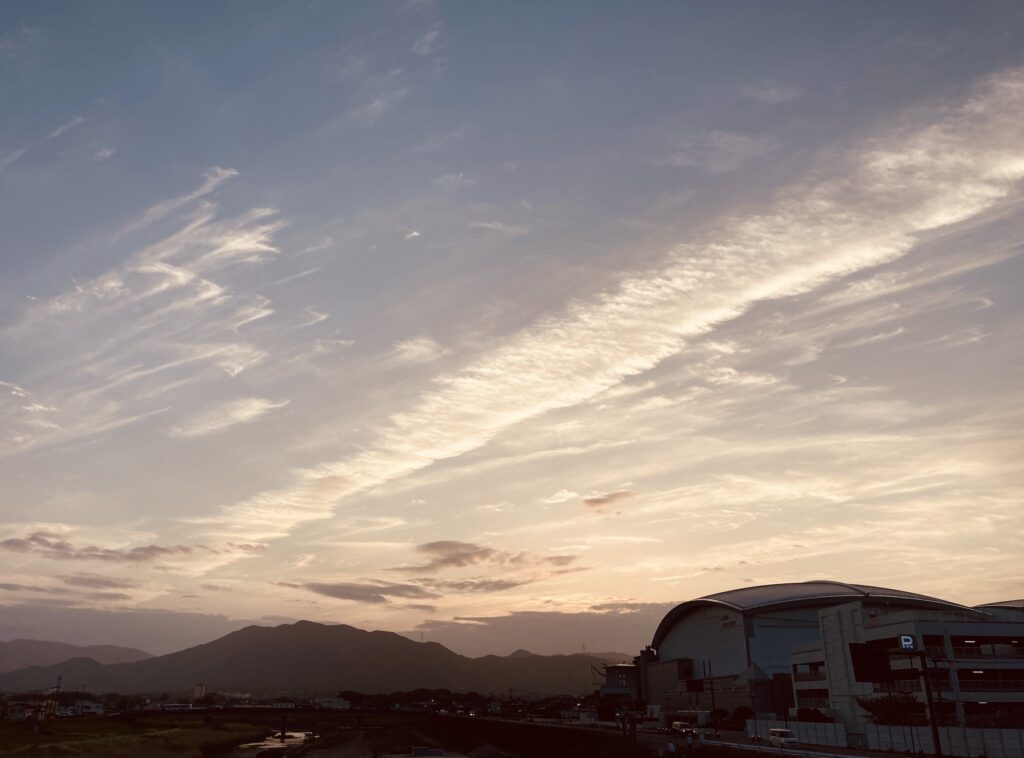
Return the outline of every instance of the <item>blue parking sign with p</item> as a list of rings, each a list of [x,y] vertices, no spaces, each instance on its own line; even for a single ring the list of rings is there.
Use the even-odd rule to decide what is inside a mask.
[[[914,651],[916,648],[915,638],[911,635],[899,635],[899,645],[901,650]]]

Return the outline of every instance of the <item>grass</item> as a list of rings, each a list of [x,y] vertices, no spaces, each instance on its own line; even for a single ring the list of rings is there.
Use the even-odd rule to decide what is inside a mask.
[[[39,731],[34,731],[31,722],[0,722],[0,754],[15,756],[78,757],[101,756],[105,758],[200,758],[225,753],[242,742],[261,740],[265,733],[264,729],[243,724],[225,724],[207,728],[200,720],[193,721],[148,723],[143,720],[128,722],[112,718],[84,718],[80,719],[45,721],[39,724]]]
[[[341,725],[333,731],[326,729],[320,729],[321,739],[309,754],[314,758],[318,753],[345,754],[349,751],[368,756],[377,754],[397,753],[408,754],[412,745],[429,745],[441,747],[437,740],[424,733],[423,728],[431,719],[421,714],[367,714],[356,721]]]

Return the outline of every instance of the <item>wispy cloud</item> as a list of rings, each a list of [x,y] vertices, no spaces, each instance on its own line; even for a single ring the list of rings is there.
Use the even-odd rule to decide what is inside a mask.
[[[85,121],[81,116],[76,115],[63,124],[59,126],[47,135],[47,140],[52,140],[57,138]]]
[[[66,132],[85,121],[81,116],[74,116],[70,120],[59,126],[41,138],[13,150],[0,153],[0,172],[14,164],[31,151],[58,138]]]
[[[747,98],[768,105],[777,105],[793,101],[802,96],[802,91],[794,87],[782,85],[771,81],[767,80],[744,86],[741,91],[742,95]]]
[[[986,339],[991,335],[978,327],[968,327],[959,329],[921,343],[919,346],[928,349],[952,349],[974,344]]]
[[[93,159],[97,162],[102,162],[107,160],[113,156],[116,152],[115,148],[106,147],[96,151],[93,156]]]
[[[412,603],[407,603],[402,606],[403,609],[428,613],[433,613],[438,610],[437,606],[432,604]]]
[[[859,347],[893,339],[905,333],[904,327],[897,327],[896,329],[872,334],[843,343],[834,346],[835,349],[849,349]]]
[[[432,362],[444,356],[447,351],[435,340],[428,336],[419,336],[396,343],[390,356],[396,363],[413,365]]]
[[[38,27],[25,26],[17,31],[7,32],[0,36],[0,58],[9,62],[13,61],[34,50],[39,46],[43,38],[43,30]]]
[[[454,188],[475,185],[476,181],[468,176],[463,172],[448,173],[438,178],[435,183],[443,187]]]
[[[255,345],[252,324],[276,311],[268,297],[254,293],[239,293],[222,283],[237,267],[259,265],[277,254],[272,238],[284,223],[269,209],[255,209],[233,218],[218,218],[215,208],[204,198],[236,172],[214,167],[196,190],[150,206],[137,218],[112,231],[105,243],[111,245],[140,234],[171,216],[180,227],[139,250],[108,271],[52,297],[33,301],[23,309],[21,318],[0,331],[0,346],[34,353],[48,344],[59,357],[33,378],[34,386],[19,389],[30,402],[6,403],[0,398],[0,417],[7,416],[0,432],[0,455],[12,455],[46,444],[63,443],[107,432],[168,412],[174,406],[166,401],[184,386],[238,375],[264,362],[269,352]],[[174,433],[192,437],[252,420],[281,405],[281,401],[247,398],[176,424]],[[54,409],[42,420],[34,409],[45,406]]]
[[[177,437],[188,438],[199,437],[220,432],[235,426],[253,422],[264,416],[273,410],[286,406],[289,401],[274,401],[264,398],[251,397],[236,400],[195,416],[172,429],[171,434]]]
[[[32,146],[24,146],[22,147],[0,153],[0,171],[2,171],[22,158],[29,150]]]
[[[432,135],[410,147],[409,152],[413,154],[440,152],[450,149],[467,140],[479,131],[479,127],[474,122],[466,122],[452,129]]]
[[[528,579],[466,579],[437,582],[431,585],[443,590],[461,593],[492,593],[505,591],[524,586],[532,582]]]
[[[677,247],[661,270],[626,277],[617,288],[595,299],[574,303],[561,314],[537,322],[455,374],[444,377],[407,412],[395,414],[380,428],[376,442],[359,455],[320,467],[293,488],[263,493],[224,510],[224,518],[241,530],[282,535],[299,519],[324,517],[345,496],[483,446],[499,432],[552,410],[577,405],[676,354],[690,340],[703,336],[760,302],[806,293],[839,278],[898,258],[914,247],[918,234],[970,219],[996,206],[1024,175],[1024,73],[1012,69],[981,83],[963,104],[908,115],[897,128],[882,133],[815,169],[806,180],[782,189],[762,213],[727,219]]]
[[[349,113],[351,119],[363,125],[372,125],[396,107],[398,103],[410,94],[410,89],[406,87],[399,87],[380,92],[368,101],[352,109]]]
[[[269,298],[258,296],[253,303],[241,306],[235,313],[237,320],[233,327],[236,331],[242,327],[253,322],[266,318],[274,314],[275,310],[271,307],[271,302]]]
[[[423,14],[436,8],[436,0],[404,0],[398,8],[403,12],[413,14]]]
[[[749,161],[766,155],[777,148],[776,140],[770,137],[723,131],[712,131],[705,134],[686,136],[677,139],[671,151],[661,161],[667,165],[682,167],[698,167],[715,174],[733,171]]]
[[[578,493],[563,488],[557,492],[545,498],[543,498],[541,502],[548,504],[557,504],[575,499],[579,497]]]
[[[417,55],[427,55],[436,51],[442,46],[443,40],[443,27],[439,24],[435,24],[423,32],[414,42],[411,47],[411,51]]]
[[[328,313],[318,311],[311,307],[306,307],[305,312],[308,318],[300,324],[300,327],[307,327],[316,325],[330,318]]]
[[[469,227],[474,228],[483,229],[493,231],[510,236],[520,236],[530,233],[530,228],[526,226],[505,224],[505,223],[494,221],[477,221],[469,223]]]
[[[30,393],[22,387],[14,383],[4,381],[0,381],[0,387],[4,388],[10,395],[19,398],[25,398],[29,397]]]
[[[236,169],[215,166],[206,171],[203,182],[193,191],[174,197],[151,206],[136,219],[124,225],[111,236],[114,241],[146,228],[212,193],[226,181],[238,175]]]

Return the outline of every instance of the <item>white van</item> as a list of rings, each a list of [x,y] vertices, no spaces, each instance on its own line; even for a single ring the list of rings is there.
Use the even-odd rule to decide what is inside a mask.
[[[783,747],[797,746],[798,741],[791,730],[783,728],[774,728],[768,730],[768,741],[771,746]]]

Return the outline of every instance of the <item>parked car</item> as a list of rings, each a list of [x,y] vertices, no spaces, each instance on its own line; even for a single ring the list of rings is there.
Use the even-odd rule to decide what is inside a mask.
[[[794,746],[798,745],[798,740],[791,730],[783,728],[774,728],[768,730],[768,741],[770,745],[781,748]]]

